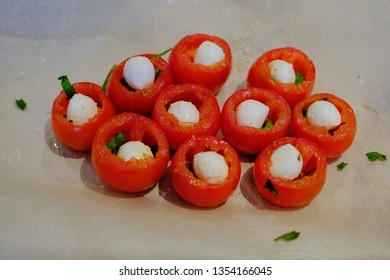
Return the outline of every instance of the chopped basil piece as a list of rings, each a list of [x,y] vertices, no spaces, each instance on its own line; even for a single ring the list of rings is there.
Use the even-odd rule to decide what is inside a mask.
[[[296,85],[298,85],[304,81],[305,79],[302,74],[302,73],[298,71],[299,72],[296,72],[295,86]]]
[[[123,132],[119,132],[121,133],[116,134],[110,141],[107,145],[107,146],[111,151],[112,154],[117,154],[118,151],[121,145],[122,146],[126,141],[126,137],[124,133]]]
[[[262,129],[263,129],[267,131],[271,129],[273,127],[274,123],[272,120],[269,119],[263,124]]]
[[[298,161],[301,161],[301,155],[299,154],[297,158]]]
[[[366,155],[369,160],[369,161],[373,162],[377,160],[381,161],[385,161],[386,159],[386,155],[376,152],[368,152],[370,153],[366,153]]]
[[[267,189],[274,195],[276,196],[278,195],[278,191],[277,190],[273,185],[269,179],[265,182],[267,183],[263,186]]]
[[[341,163],[337,165],[337,171],[340,171],[344,169],[348,164],[349,163],[342,162]]]
[[[76,93],[75,90],[71,84],[67,76],[65,75],[61,75],[63,76],[58,77],[58,80],[61,80],[61,85],[67,96],[67,98],[68,100],[72,98],[72,96]]]
[[[167,53],[173,49],[171,48],[170,48],[166,50],[161,53],[157,54],[154,54],[154,57],[161,57],[165,55]]]
[[[105,79],[103,85],[102,83],[102,88],[103,92],[106,92],[106,86],[110,76],[111,76],[112,72],[116,69],[117,65],[115,64],[114,64],[109,71]]]
[[[292,231],[291,232],[284,234],[274,239],[274,241],[284,240],[285,241],[290,241],[295,239],[299,237],[300,233],[301,232]]]
[[[17,100],[15,100],[16,104],[20,109],[24,111],[27,105],[25,101],[21,98]]]
[[[161,69],[157,68],[156,70],[155,68],[155,79],[156,81],[158,77],[161,72],[162,72]]]

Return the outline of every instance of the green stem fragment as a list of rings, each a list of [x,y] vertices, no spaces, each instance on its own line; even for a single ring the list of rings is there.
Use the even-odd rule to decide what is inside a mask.
[[[68,100],[72,98],[75,93],[76,93],[74,88],[71,84],[67,76],[65,75],[61,75],[63,76],[58,77],[58,81],[59,80],[61,81],[61,85],[67,96],[67,98]]]
[[[277,196],[278,194],[278,193],[277,189],[273,186],[272,182],[269,179],[265,182],[267,183],[263,186],[267,189],[274,195]]]
[[[157,54],[154,54],[154,57],[161,57],[165,55],[167,53],[173,49],[171,48],[170,48],[166,50],[161,53]]]
[[[114,64],[109,71],[105,79],[103,85],[102,83],[102,88],[103,92],[106,92],[106,88],[109,78],[114,70],[116,69],[117,65],[118,64]]]
[[[160,70],[162,69],[157,68],[155,70],[155,82],[162,71]]]
[[[286,241],[290,241],[295,239],[299,237],[300,233],[301,232],[292,231],[290,232],[289,232],[278,237],[273,240],[276,241],[282,240]]]
[[[262,129],[263,129],[267,131],[271,129],[274,125],[274,122],[271,120],[269,119],[263,124]]]
[[[122,146],[125,142],[126,144],[126,137],[124,133],[123,132],[119,132],[121,133],[116,134],[110,141],[107,145],[107,146],[111,151],[112,154],[117,154],[118,151],[121,145]]]

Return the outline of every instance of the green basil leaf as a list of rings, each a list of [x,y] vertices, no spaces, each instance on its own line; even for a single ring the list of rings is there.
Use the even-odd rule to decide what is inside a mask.
[[[273,186],[272,182],[269,179],[265,182],[267,183],[263,186],[267,189],[274,195],[277,196],[278,194],[278,193],[277,189]]]
[[[111,76],[112,72],[116,69],[117,65],[118,64],[114,64],[109,71],[102,85],[102,88],[103,92],[106,92],[106,86],[110,76]]]
[[[15,100],[16,104],[18,107],[19,108],[24,111],[27,105],[25,101],[21,98],[17,100]]]
[[[155,81],[156,81],[160,73],[162,72],[161,69],[157,68],[155,70]]]
[[[59,80],[61,81],[61,85],[67,96],[67,98],[68,100],[72,98],[72,96],[76,93],[75,90],[71,84],[67,76],[65,75],[61,75],[63,76],[58,77],[58,81]]]
[[[118,151],[121,145],[122,146],[125,142],[126,144],[126,137],[124,133],[123,132],[119,132],[121,133],[116,134],[110,141],[107,145],[107,146],[111,151],[112,154],[117,154]]]
[[[340,171],[344,169],[348,164],[349,163],[342,162],[341,163],[337,165],[337,171]]]
[[[299,72],[296,72],[295,86],[296,85],[298,85],[304,81],[305,79],[301,72],[297,71]]]
[[[385,161],[387,159],[386,156],[386,155],[376,152],[368,152],[370,153],[366,153],[366,155],[369,160],[369,161],[373,162],[378,160],[381,161]]]
[[[292,231],[287,233],[286,233],[274,239],[274,241],[284,240],[285,241],[290,241],[295,239],[299,237],[300,233],[301,232]]]
[[[272,120],[268,119],[267,120],[263,125],[262,128],[263,129],[267,131],[271,129],[274,125],[274,122]]]

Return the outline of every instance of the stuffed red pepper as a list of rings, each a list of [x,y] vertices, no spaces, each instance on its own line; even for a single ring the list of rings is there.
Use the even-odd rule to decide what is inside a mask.
[[[251,154],[257,154],[275,140],[285,136],[290,125],[291,111],[287,102],[278,94],[269,90],[251,87],[251,88],[240,89],[231,95],[224,104],[221,115],[221,131],[227,141],[238,151]]]
[[[90,151],[95,132],[103,122],[115,115],[115,110],[109,99],[104,93],[99,85],[88,82],[70,83],[66,75],[59,77],[62,83],[63,89],[53,102],[51,115],[53,132],[59,141],[68,147],[76,151],[85,152]]]
[[[220,121],[220,109],[216,98],[211,91],[202,85],[188,84],[182,84],[178,85],[172,85],[163,90],[157,98],[153,111],[152,118],[162,129],[166,135],[171,149],[176,150],[181,143],[195,135],[216,135],[219,129]]]
[[[312,92],[314,85],[316,73],[315,66],[308,56],[300,50],[290,47],[286,47],[268,51],[257,59],[250,68],[247,79],[248,86],[265,88],[276,92],[286,99],[292,110],[296,103],[302,100]]]
[[[209,89],[215,94],[219,92],[226,81],[231,71],[232,63],[232,57],[230,48],[227,42],[223,39],[216,36],[205,34],[194,34],[183,37],[173,48],[168,59],[174,79],[176,84],[184,83],[201,84]]]
[[[127,112],[131,112],[150,117],[155,101],[158,95],[164,88],[173,83],[173,78],[168,64],[160,55],[146,54],[133,56],[123,61],[114,69],[109,78],[107,83],[106,90],[108,96],[116,109],[117,113]]]
[[[294,109],[291,123],[292,135],[308,139],[318,144],[325,152],[328,158],[332,158],[337,157],[344,153],[352,144],[356,134],[357,128],[357,121],[352,107],[346,102],[333,94],[325,93],[311,95],[297,104]]]
[[[131,193],[143,191],[149,188],[158,182],[166,170],[169,160],[169,147],[165,136],[157,124],[148,118],[134,113],[123,113],[114,117],[107,121],[100,127],[95,136],[91,152],[92,163],[95,170],[100,179],[113,189],[118,191]]]
[[[232,194],[236,188],[240,179],[241,169],[239,157],[233,148],[226,142],[214,136],[194,136],[182,144],[175,153],[172,159],[171,165],[169,170],[173,186],[177,192],[184,200],[196,206],[203,207],[211,207],[219,205],[227,200]]]
[[[295,207],[307,205],[320,193],[326,181],[327,163],[325,153],[315,143],[303,138],[289,137],[285,137],[275,141],[264,149],[259,155],[255,162],[253,170],[255,184],[259,192],[265,199],[278,206],[285,207]]]

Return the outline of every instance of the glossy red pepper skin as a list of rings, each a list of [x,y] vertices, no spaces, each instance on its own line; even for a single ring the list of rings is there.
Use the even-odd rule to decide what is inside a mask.
[[[72,85],[76,92],[86,95],[93,99],[98,105],[98,113],[86,123],[82,125],[75,125],[67,119],[67,109],[69,104],[69,100],[64,90],[63,89],[53,102],[51,115],[53,132],[58,140],[66,146],[73,150],[81,152],[86,152],[90,151],[94,135],[101,124],[115,115],[115,110],[112,104],[99,85],[88,82],[80,82],[72,84]]]
[[[285,136],[289,128],[291,116],[291,111],[287,102],[277,93],[264,89],[251,87],[238,90],[227,99],[222,109],[221,118],[221,131],[226,141],[230,144],[238,151],[250,154],[258,154],[267,146],[275,140]],[[267,118],[268,120],[272,120],[274,124],[271,129],[267,130],[263,128],[258,128],[238,125],[236,119],[236,109],[242,102],[249,99],[252,99],[260,102],[269,107],[270,111]]]
[[[310,96],[298,103],[294,108],[291,125],[292,135],[298,137],[306,138],[318,144],[325,152],[328,158],[333,158],[341,156],[353,143],[357,129],[357,121],[352,107],[346,102],[333,94],[327,93],[318,93]],[[341,125],[335,129],[329,131],[324,127],[320,127],[311,125],[305,115],[305,110],[313,103],[320,100],[325,100],[335,105],[341,115]]]
[[[219,92],[227,80],[230,74],[232,65],[232,57],[229,44],[223,39],[219,37],[206,34],[194,34],[183,37],[173,48],[168,59],[176,85],[177,84],[185,83],[200,84],[208,88],[215,94]],[[225,55],[224,59],[210,66],[206,66],[198,63],[194,63],[197,48],[206,40],[214,43],[221,47]]]
[[[236,189],[240,179],[241,167],[239,158],[235,150],[226,142],[214,136],[194,136],[183,143],[178,149],[173,156],[169,170],[173,186],[181,198],[193,205],[200,207],[210,207],[217,206],[227,201]],[[193,171],[192,166],[194,155],[205,151],[213,151],[223,155],[229,167],[229,173],[228,177],[223,183],[217,184],[209,184],[205,181],[196,177]]]
[[[268,51],[258,58],[251,66],[248,73],[247,82],[248,86],[268,89],[278,93],[289,103],[291,109],[293,109],[296,103],[302,100],[310,94],[314,87],[316,72],[315,66],[308,56],[300,50],[292,47],[287,47],[283,48],[280,48]],[[304,79],[302,82],[297,85],[294,83],[282,83],[274,81],[271,77],[270,70],[268,64],[272,61],[277,59],[285,61],[292,64],[295,72],[299,72],[303,75]]]
[[[327,163],[325,154],[321,148],[313,142],[306,139],[294,137],[284,137],[275,141],[264,149],[257,158],[253,170],[254,180],[257,189],[264,198],[275,205],[282,207],[295,207],[304,206],[311,202],[321,191],[326,181]],[[303,170],[300,176],[294,180],[291,180],[272,176],[270,169],[272,163],[271,158],[273,152],[278,148],[286,144],[291,144],[300,152],[303,163]]]
[[[111,188],[121,192],[134,193],[143,191],[148,189],[157,183],[166,171],[170,156],[168,143],[164,134],[161,130],[158,125],[148,118],[134,113],[123,113],[114,117],[107,121],[100,127],[95,136],[91,152],[91,157],[94,169],[99,177],[104,182]],[[122,132],[125,134],[127,141],[140,141],[149,146],[154,152],[154,157],[148,157],[144,159],[131,159],[126,161],[111,152],[107,145],[114,136]]]
[[[173,83],[173,78],[168,63],[161,57],[150,54],[142,54],[138,56],[142,56],[147,57],[152,63],[155,69],[159,69],[161,71],[152,85],[143,89],[134,91],[130,90],[124,77],[123,72],[124,65],[129,58],[121,62],[114,70],[111,74],[107,83],[106,90],[108,96],[116,109],[117,113],[131,112],[150,117],[156,99],[158,95],[164,88]]]
[[[219,129],[220,123],[220,109],[216,98],[211,91],[202,85],[188,84],[181,84],[179,85],[172,85],[163,90],[157,99],[153,111],[152,118],[162,129],[167,136],[170,148],[175,150],[186,140],[190,138],[194,135],[216,135]],[[199,123],[187,124],[182,123],[172,114],[168,112],[170,104],[177,101],[188,101],[195,105],[200,113],[200,119]]]

